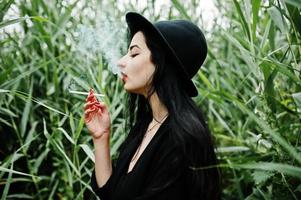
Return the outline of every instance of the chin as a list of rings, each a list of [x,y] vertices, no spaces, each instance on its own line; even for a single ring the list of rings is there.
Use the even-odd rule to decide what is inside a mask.
[[[129,88],[128,86],[124,85],[124,88],[127,92],[137,94],[143,95],[143,91],[142,93],[139,89],[135,88]]]

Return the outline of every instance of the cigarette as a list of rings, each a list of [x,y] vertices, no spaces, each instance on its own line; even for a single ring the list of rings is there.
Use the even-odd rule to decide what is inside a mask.
[[[83,92],[71,90],[69,90],[70,93],[84,95],[89,95],[89,92]],[[104,97],[105,95],[104,94],[100,94],[94,93],[95,96]]]

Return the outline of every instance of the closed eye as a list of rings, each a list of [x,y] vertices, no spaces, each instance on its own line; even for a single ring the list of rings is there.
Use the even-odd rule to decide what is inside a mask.
[[[138,55],[139,54],[132,54],[131,56],[132,58]]]

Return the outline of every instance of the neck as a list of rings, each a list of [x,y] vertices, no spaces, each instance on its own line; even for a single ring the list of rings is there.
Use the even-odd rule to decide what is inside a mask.
[[[165,119],[168,114],[168,110],[167,109],[162,103],[159,99],[157,94],[155,91],[151,97],[150,96],[150,101],[149,101],[152,111],[153,119],[154,117],[156,121],[161,121]]]

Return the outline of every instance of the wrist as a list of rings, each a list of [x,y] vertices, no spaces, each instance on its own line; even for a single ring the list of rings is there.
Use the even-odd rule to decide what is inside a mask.
[[[109,143],[110,135],[109,131],[105,131],[107,132],[101,133],[99,137],[92,137],[93,141],[94,144],[98,144]]]
[[[93,138],[93,142],[95,154],[96,153],[99,152],[97,153],[101,152],[106,154],[106,153],[110,154],[110,143],[109,139],[104,138],[100,137],[102,138]]]

